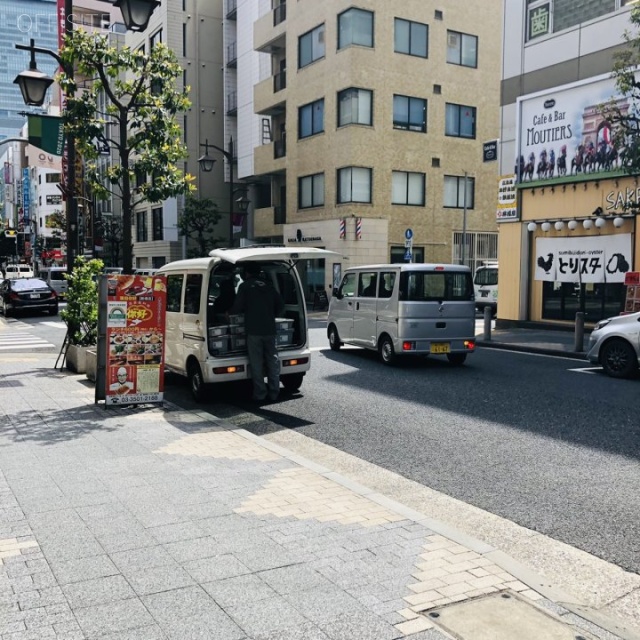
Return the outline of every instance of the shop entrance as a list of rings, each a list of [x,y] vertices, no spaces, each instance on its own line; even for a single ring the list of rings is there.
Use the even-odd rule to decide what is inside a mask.
[[[544,281],[543,285],[542,320],[557,320],[574,321],[576,312],[584,312],[586,322],[596,322],[604,318],[618,315],[623,309],[626,289],[623,283],[573,283]]]

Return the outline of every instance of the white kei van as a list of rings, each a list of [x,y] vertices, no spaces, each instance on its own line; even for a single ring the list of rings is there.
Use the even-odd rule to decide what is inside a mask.
[[[6,277],[8,279],[29,278],[33,278],[34,274],[33,270],[31,266],[26,264],[8,264],[5,269]]]
[[[475,311],[473,286],[470,268],[462,265],[404,263],[362,266],[346,269],[340,286],[334,292],[329,306],[327,332],[331,349],[336,351],[346,343],[378,351],[383,364],[392,364],[398,355],[445,355],[452,364],[460,365],[475,348]]]
[[[59,298],[65,298],[68,288],[68,283],[65,277],[67,271],[67,267],[44,267],[39,269],[39,277],[47,282],[54,290]]]
[[[477,268],[474,274],[474,286],[476,302],[476,308],[483,311],[485,307],[490,307],[494,316],[497,312],[498,294],[498,262],[483,262],[481,266]]]
[[[230,317],[226,316],[244,276],[244,264],[249,261],[258,262],[264,274],[280,292],[285,304],[284,318],[278,320],[279,331],[277,336],[281,371],[280,379],[286,390],[297,390],[310,366],[311,353],[309,348],[306,305],[301,280],[295,267],[297,260],[337,257],[334,252],[313,248],[264,247],[254,246],[244,248],[212,250],[208,257],[176,261],[163,266],[155,275],[167,277],[167,304],[165,326],[165,367],[170,371],[188,377],[192,394],[196,400],[203,401],[212,398],[211,387],[213,383],[245,380],[251,378],[242,316]]]

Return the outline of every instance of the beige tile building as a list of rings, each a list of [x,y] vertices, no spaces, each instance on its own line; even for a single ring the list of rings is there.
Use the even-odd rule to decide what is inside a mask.
[[[341,266],[405,260],[405,230],[412,229],[412,260],[416,262],[465,262],[474,268],[481,260],[497,259],[496,213],[498,162],[483,162],[483,143],[498,140],[502,3],[498,0],[476,3],[405,0],[401,3],[378,0],[362,0],[356,4],[342,0],[282,2],[276,3],[254,23],[254,50],[270,54],[271,66],[254,89],[254,111],[263,118],[262,139],[254,154],[254,178],[270,184],[271,202],[258,204],[254,211],[252,235],[255,241],[325,247],[342,254]],[[309,289],[332,284],[333,272],[330,265],[310,265]],[[463,253],[463,234],[467,241]]]

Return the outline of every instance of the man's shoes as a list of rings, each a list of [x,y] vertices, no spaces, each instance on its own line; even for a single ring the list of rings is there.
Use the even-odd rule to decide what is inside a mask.
[[[260,398],[252,397],[251,400],[252,402],[258,404],[262,404],[266,402],[267,401],[267,397],[265,396]]]
[[[272,403],[277,402],[279,395],[269,395],[268,397],[270,402]]]

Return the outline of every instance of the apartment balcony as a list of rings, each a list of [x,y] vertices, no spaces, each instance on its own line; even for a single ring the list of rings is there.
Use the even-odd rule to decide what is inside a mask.
[[[254,24],[254,48],[256,51],[273,54],[275,52],[285,50],[286,46],[286,4],[281,4],[275,9],[258,19]]]
[[[228,94],[226,98],[226,114],[230,116],[237,116],[237,92],[233,91]]]
[[[273,89],[274,93],[284,90],[287,86],[286,77],[286,70],[285,70],[278,73],[273,76]]]
[[[226,57],[226,66],[232,68],[237,68],[237,42],[233,42],[227,46]]]
[[[282,155],[277,155],[285,150],[283,140],[257,146],[254,150],[254,165],[255,173],[259,175],[279,173],[283,173],[286,169],[286,154]]]
[[[286,222],[286,218],[284,214],[284,207],[278,206],[265,207],[267,208],[257,209],[254,212],[254,235],[258,237],[281,236],[283,232],[281,225]]]
[[[236,20],[237,16],[237,0],[226,0],[225,4],[226,18],[230,20]]]
[[[276,92],[274,90],[274,76],[260,82],[254,86],[254,110],[256,114],[273,116],[285,113],[287,92],[285,88]]]

